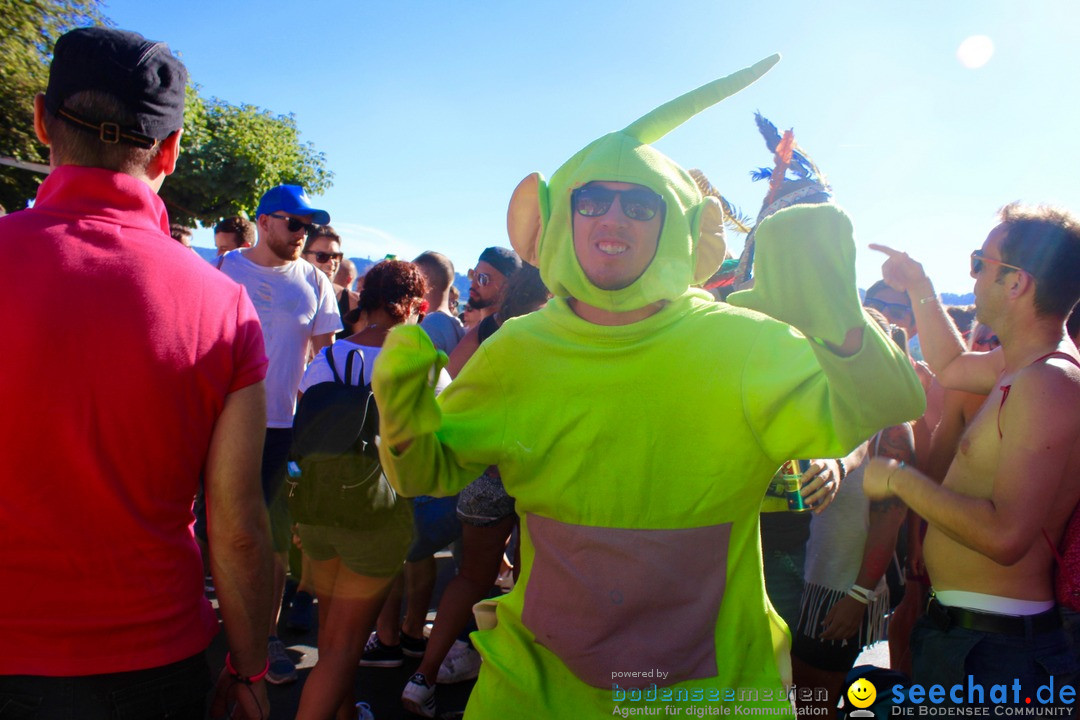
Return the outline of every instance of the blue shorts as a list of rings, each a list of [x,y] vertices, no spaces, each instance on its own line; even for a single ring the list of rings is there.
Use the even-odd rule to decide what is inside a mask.
[[[407,562],[416,562],[432,556],[437,552],[448,546],[461,536],[461,524],[456,516],[457,495],[450,497],[439,498],[428,496],[419,496],[412,498],[414,526],[414,540],[407,557]]]
[[[964,705],[993,705],[989,692],[994,684],[1008,687],[1008,704],[1012,705],[1013,685],[1018,679],[1021,685],[1020,706],[1028,696],[1034,701],[1039,687],[1053,681],[1057,701],[1057,690],[1066,684],[1075,686],[1079,666],[1071,651],[1069,638],[1063,628],[1025,635],[1011,635],[972,630],[956,626],[943,628],[928,615],[923,615],[916,624],[912,634],[913,682],[928,687],[938,683],[947,689],[958,684],[964,688]],[[968,676],[985,690],[982,702],[967,703]],[[1073,705],[1053,705],[1072,709]],[[945,705],[952,704],[947,696]]]

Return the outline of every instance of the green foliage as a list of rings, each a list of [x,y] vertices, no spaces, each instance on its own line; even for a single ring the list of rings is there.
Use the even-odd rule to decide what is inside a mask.
[[[99,0],[0,0],[0,155],[35,163],[48,163],[47,149],[39,143],[33,129],[33,97],[46,89],[48,79],[48,63],[55,40],[66,31],[75,27],[106,24]],[[0,165],[0,201],[9,211],[25,207],[27,199],[33,197],[43,176],[30,171]]]
[[[216,98],[205,101],[198,96],[197,89],[189,88],[180,157],[175,174],[166,180],[161,192],[173,222],[190,225],[199,220],[204,226],[213,224],[224,217],[240,214],[253,215],[262,194],[270,188],[283,183],[303,185],[309,193],[318,194],[330,187],[332,175],[325,167],[325,154],[316,151],[311,143],[301,143],[294,115],[276,115],[252,105],[235,106]]]
[[[325,156],[308,143],[301,143],[293,115],[276,115],[251,105],[235,106],[216,98],[205,100],[198,95],[198,86],[187,87],[182,153],[175,174],[166,180],[161,192],[172,221],[190,226],[198,222],[208,226],[229,215],[253,213],[263,192],[280,183],[301,184],[313,195],[323,192],[331,185],[332,173],[325,168]],[[110,24],[101,12],[102,0],[0,0],[0,155],[48,165],[48,151],[37,139],[33,129],[33,97],[46,89],[51,51],[58,36],[75,27]],[[33,198],[43,176],[26,170],[0,165],[0,201],[9,211],[24,208],[28,199]]]

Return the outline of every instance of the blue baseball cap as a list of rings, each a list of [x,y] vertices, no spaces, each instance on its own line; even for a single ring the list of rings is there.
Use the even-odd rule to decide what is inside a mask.
[[[256,211],[256,218],[261,215],[279,212],[285,212],[294,215],[311,215],[314,223],[324,225],[330,223],[330,216],[327,211],[313,208],[303,187],[296,185],[279,185],[267,191],[262,197]]]

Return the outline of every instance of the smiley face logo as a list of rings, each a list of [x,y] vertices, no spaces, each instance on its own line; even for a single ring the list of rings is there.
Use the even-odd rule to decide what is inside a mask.
[[[873,704],[876,698],[876,688],[871,682],[864,678],[859,678],[849,686],[847,693],[847,697],[850,703],[857,708],[864,709]]]

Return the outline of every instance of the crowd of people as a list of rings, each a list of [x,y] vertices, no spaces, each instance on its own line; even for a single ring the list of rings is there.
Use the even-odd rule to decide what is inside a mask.
[[[300,675],[278,634],[288,573],[298,582],[288,623],[318,629],[318,662],[305,678],[298,719],[372,720],[371,708],[354,697],[357,667],[400,667],[408,656],[420,662],[400,694],[407,711],[435,718],[437,684],[474,679],[469,718],[601,718],[620,708],[713,707],[734,701],[772,713],[836,712],[861,649],[888,638],[893,668],[924,687],[1073,686],[1080,675],[1080,601],[1060,589],[1079,565],[1064,541],[1080,500],[1080,355],[1065,325],[1080,295],[1080,222],[1062,209],[1008,205],[971,260],[975,307],[946,309],[918,261],[883,245],[883,279],[859,298],[854,275],[854,227],[804,148],[757,116],[774,164],[764,202],[738,259],[725,250],[730,207],[702,176],[685,170],[650,144],[767,73],[777,56],[696,89],[584,147],[547,179],[531,173],[513,191],[508,214],[509,243],[480,252],[465,305],[455,297],[453,263],[434,249],[408,261],[387,257],[358,278],[326,211],[295,184],[269,188],[252,216],[222,219],[214,228],[215,262],[198,259],[156,195],[180,154],[186,69],[166,45],[116,29],[84,28],[64,34],[55,46],[48,89],[34,99],[36,135],[50,148],[52,170],[32,207],[0,218],[0,238],[13,265],[0,305],[15,326],[4,355],[0,428],[10,469],[0,510],[0,572],[22,589],[0,599],[0,633],[15,651],[0,654],[0,718],[196,718],[211,717],[269,718],[267,685],[296,682]],[[310,448],[306,411],[340,392],[357,399]],[[767,504],[778,466],[805,459],[793,510]],[[453,545],[457,574],[443,592],[430,627],[436,552]],[[225,667],[213,683],[205,653],[220,618],[229,641]],[[339,485],[340,495],[301,506],[319,476]],[[1072,709],[1074,700],[1061,693],[1041,703]],[[217,612],[204,594],[205,571],[214,584]],[[812,265],[817,283],[790,283]],[[925,362],[908,352],[916,334]],[[822,693],[768,692],[793,686]]]

